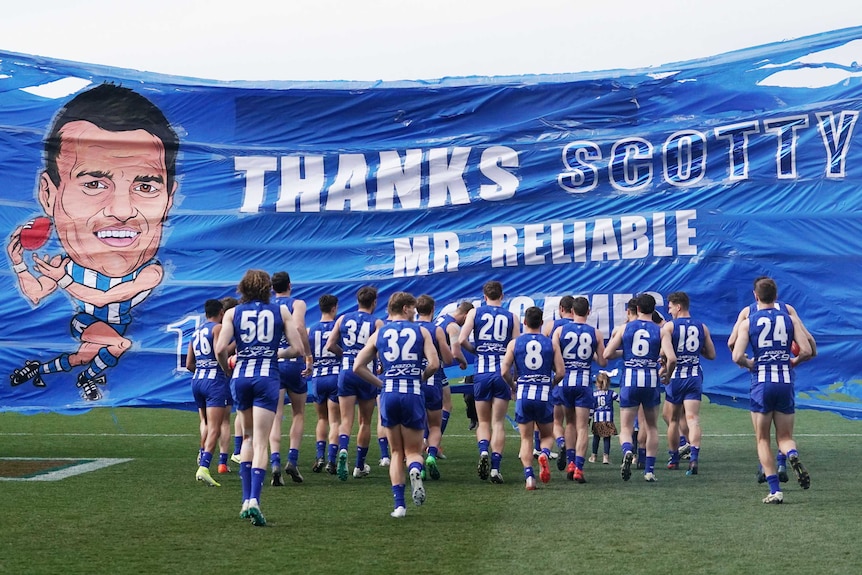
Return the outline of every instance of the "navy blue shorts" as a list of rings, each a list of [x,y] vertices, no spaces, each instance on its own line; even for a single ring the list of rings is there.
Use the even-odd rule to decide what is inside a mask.
[[[379,399],[379,411],[383,427],[390,428],[400,425],[412,429],[426,429],[426,415],[424,399],[422,395],[400,393],[396,392],[382,392]]]
[[[537,399],[530,399],[524,398],[522,399],[517,399],[515,403],[515,421],[520,424],[527,424],[535,422],[540,424],[553,423],[553,404],[549,401],[544,401]]]
[[[279,361],[278,365],[281,388],[296,394],[305,394],[309,391],[306,379],[301,375],[305,367],[304,363],[295,361]]]
[[[474,375],[473,389],[475,401],[490,401],[495,398],[503,399],[508,401],[511,400],[511,389],[509,386],[498,372],[492,372],[490,373],[479,373]]]

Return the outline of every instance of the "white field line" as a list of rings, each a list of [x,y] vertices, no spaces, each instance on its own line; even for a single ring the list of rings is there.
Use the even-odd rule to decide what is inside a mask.
[[[94,471],[110,466],[131,461],[133,459],[123,458],[98,458],[94,459],[82,458],[33,458],[3,457],[0,461],[8,460],[17,461],[39,461],[43,460],[60,461],[79,461],[82,459],[89,459],[81,464],[75,464],[52,471],[37,474],[30,477],[0,477],[0,481],[58,481],[73,476]]]

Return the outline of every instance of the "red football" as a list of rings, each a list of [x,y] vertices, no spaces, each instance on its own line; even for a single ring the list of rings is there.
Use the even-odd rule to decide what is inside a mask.
[[[790,350],[793,356],[798,356],[800,349],[799,350],[799,346],[794,340],[791,345],[791,346]]]
[[[47,241],[51,233],[52,223],[50,218],[42,216],[29,221],[23,227],[20,236],[20,241],[23,248],[31,251],[41,248]]]

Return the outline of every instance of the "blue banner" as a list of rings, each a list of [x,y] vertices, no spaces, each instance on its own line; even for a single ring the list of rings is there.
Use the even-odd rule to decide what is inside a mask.
[[[714,400],[747,407],[748,374],[733,363],[725,343],[739,310],[753,301],[753,278],[768,274],[778,282],[780,300],[793,304],[817,340],[819,356],[797,370],[798,405],[862,419],[860,336],[854,319],[862,316],[862,303],[851,292],[860,283],[862,156],[856,126],[862,102],[859,67],[836,61],[836,49],[859,45],[862,27],[657,68],[552,76],[471,78],[381,83],[218,82],[153,74],[0,52],[0,227],[7,235],[7,265],[0,271],[2,332],[0,410],[74,412],[100,406],[182,406],[192,401],[185,356],[191,332],[202,322],[205,299],[229,296],[247,268],[290,272],[294,296],[307,301],[309,326],[320,318],[316,300],[326,292],[339,296],[341,313],[355,308],[355,292],[365,284],[380,288],[380,316],[392,291],[432,294],[439,310],[481,297],[482,283],[495,278],[504,284],[506,305],[517,313],[536,304],[552,319],[562,295],[585,295],[593,305],[590,319],[606,336],[625,319],[625,304],[636,292],[652,292],[667,317],[666,295],[679,289],[690,294],[693,316],[707,322],[719,353],[705,368],[705,392]],[[85,400],[80,383],[97,382],[100,399]]]

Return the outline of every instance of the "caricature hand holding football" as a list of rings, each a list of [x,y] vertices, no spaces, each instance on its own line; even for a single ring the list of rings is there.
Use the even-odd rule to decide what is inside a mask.
[[[52,223],[49,217],[40,216],[33,219],[28,222],[21,228],[20,237],[20,242],[23,249],[30,251],[36,250],[45,245],[49,238],[52,230]]]

